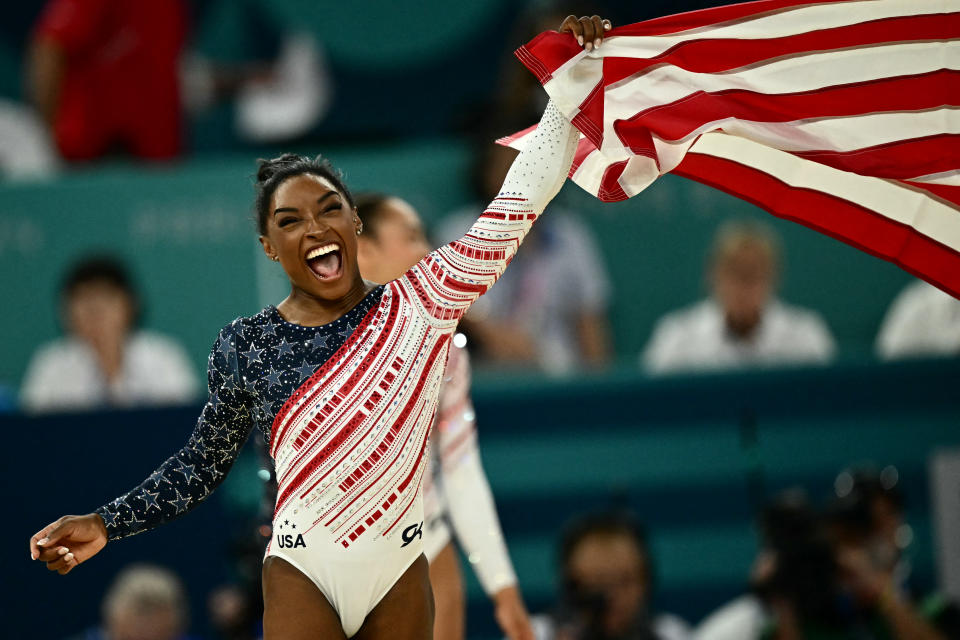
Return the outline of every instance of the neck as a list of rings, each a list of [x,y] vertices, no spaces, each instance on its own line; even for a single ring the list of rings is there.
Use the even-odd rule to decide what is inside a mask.
[[[336,320],[347,313],[360,302],[377,285],[358,277],[346,294],[338,299],[327,299],[319,298],[297,287],[293,287],[289,296],[278,305],[278,309],[287,321],[306,326],[317,326],[327,324]]]

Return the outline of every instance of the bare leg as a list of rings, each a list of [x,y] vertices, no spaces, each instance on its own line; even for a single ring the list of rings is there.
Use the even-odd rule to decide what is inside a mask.
[[[367,617],[358,632],[352,637],[356,640],[432,640],[434,613],[434,602],[429,578],[428,563],[422,554],[406,571]]]
[[[436,605],[436,613],[434,627],[434,640],[463,640],[465,633],[465,600],[463,580],[454,544],[451,542],[445,546],[430,564],[429,574]]]
[[[263,568],[264,622],[264,640],[304,640],[327,639],[346,640],[339,617],[325,597],[311,580],[289,563],[278,557],[270,556],[265,559]]]

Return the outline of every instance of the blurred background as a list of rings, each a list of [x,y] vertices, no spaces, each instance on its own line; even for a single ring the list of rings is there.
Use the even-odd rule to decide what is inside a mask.
[[[131,487],[186,441],[204,399],[206,360],[219,328],[287,295],[287,278],[261,251],[252,214],[254,161],[287,151],[328,156],[353,190],[397,195],[417,209],[435,245],[458,238],[496,192],[512,155],[491,141],[537,122],[546,98],[511,51],[568,14],[600,14],[618,25],[724,3],[692,0],[584,3],[507,0],[327,3],[298,0],[40,0],[9,5],[0,24],[0,274],[0,406],[10,454],[1,469],[14,516],[2,530],[6,558],[1,636],[12,638],[255,638],[260,541],[256,534],[264,468],[249,446],[222,488],[187,518],[115,546],[63,579],[22,558],[29,535],[62,513],[89,511]],[[836,637],[910,638],[862,583],[870,572],[893,576],[905,600],[946,637],[959,637],[954,601],[960,590],[960,303],[887,263],[700,184],[667,175],[632,201],[604,205],[568,182],[504,278],[462,323],[475,366],[473,392],[483,459],[527,607],[557,623],[601,619],[625,583],[639,579],[632,611],[645,619],[668,612],[673,622],[651,636],[608,628],[580,637],[781,638],[789,619],[818,616],[817,593],[858,622]],[[572,597],[570,556],[561,543],[586,522],[628,536],[643,557],[641,575],[618,578],[599,604]],[[501,638],[489,601],[463,558],[467,587],[467,638]],[[163,604],[149,636],[114,629],[138,593]],[[853,546],[870,557],[870,568],[858,568],[844,555]],[[887,635],[862,635],[876,619]]]

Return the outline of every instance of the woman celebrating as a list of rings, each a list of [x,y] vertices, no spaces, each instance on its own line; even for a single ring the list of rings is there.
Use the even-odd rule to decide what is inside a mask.
[[[562,186],[572,161],[579,135],[551,102],[530,142],[514,163],[497,198],[463,238],[429,254],[398,279],[380,286],[362,280],[357,262],[357,236],[363,231],[350,193],[328,162],[287,155],[261,164],[257,178],[257,217],[264,254],[281,264],[291,283],[291,294],[279,305],[235,321],[221,331],[210,355],[208,370],[209,399],[188,444],[134,489],[86,516],[65,516],[39,531],[30,540],[31,556],[63,575],[101,550],[108,541],[143,532],[183,514],[206,497],[222,481],[253,426],[260,426],[274,459],[278,490],[272,538],[267,548],[263,572],[265,638],[431,638],[433,603],[422,545],[423,509],[421,485],[428,432],[436,409],[449,342],[463,313],[503,272],[532,223]],[[591,48],[598,45],[609,22],[569,16],[560,27]]]

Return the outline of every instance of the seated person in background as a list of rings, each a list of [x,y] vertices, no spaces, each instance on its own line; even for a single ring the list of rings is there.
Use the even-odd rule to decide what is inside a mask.
[[[877,356],[884,360],[914,357],[960,356],[960,300],[923,281],[916,281],[903,289],[893,301],[883,321],[877,338],[876,349]]]
[[[129,566],[120,572],[105,595],[102,606],[102,627],[90,629],[69,640],[181,640],[187,638],[185,634],[188,623],[186,595],[178,578],[169,570],[152,565],[140,564]]]
[[[657,374],[685,371],[721,370],[752,366],[828,362],[834,355],[834,342],[824,322],[816,313],[786,305],[775,298],[779,266],[778,241],[770,230],[758,223],[743,221],[726,223],[720,227],[715,239],[707,275],[711,290],[710,297],[690,307],[668,314],[658,322],[641,358],[641,364],[648,373]]]
[[[181,115],[179,81],[180,53],[186,33],[186,8],[182,0],[169,0],[162,2],[125,2],[117,0],[50,0],[46,5],[35,28],[27,57],[27,93],[64,159],[78,161],[95,159],[120,149],[136,157],[150,159],[168,159],[179,155],[181,147]]]
[[[559,601],[553,614],[533,617],[534,628],[537,640],[684,640],[689,637],[689,629],[685,622],[670,614],[656,614],[651,610],[653,565],[645,535],[640,525],[629,516],[616,513],[603,513],[580,518],[569,526],[561,542],[560,553],[562,588]]]
[[[524,240],[524,251],[519,253],[496,286],[480,299],[462,320],[461,328],[470,338],[475,350],[477,368],[531,368],[555,375],[570,374],[585,367],[600,368],[609,362],[610,352],[607,307],[610,290],[609,278],[591,232],[576,217],[560,208],[553,208],[551,216],[541,219]],[[474,181],[479,202],[497,193],[516,153],[513,149],[487,143],[477,150]],[[460,237],[469,228],[482,206],[476,205],[451,213],[438,227],[437,241],[447,242]]]
[[[21,405],[24,410],[33,412],[183,403],[195,400],[198,387],[194,371],[184,350],[172,340],[157,334],[136,329],[139,307],[136,293],[125,270],[119,262],[107,257],[91,257],[81,261],[70,269],[61,290],[62,317],[68,336],[40,347],[30,361],[21,392]]]

